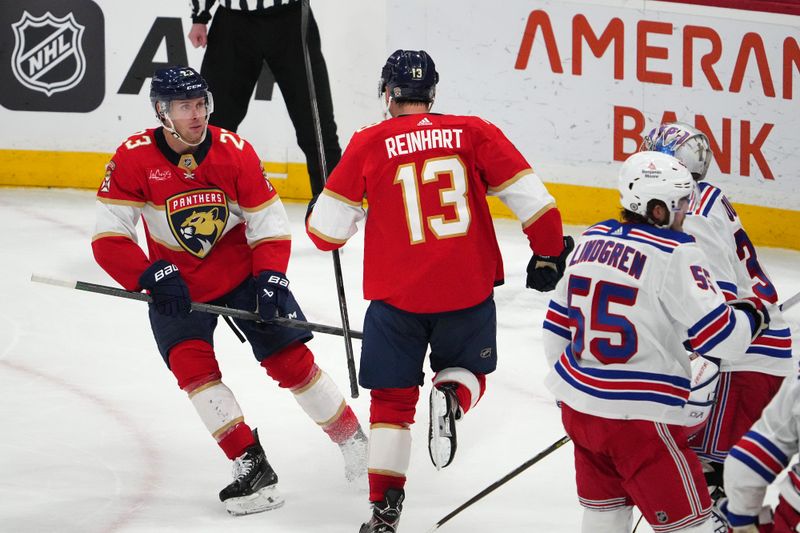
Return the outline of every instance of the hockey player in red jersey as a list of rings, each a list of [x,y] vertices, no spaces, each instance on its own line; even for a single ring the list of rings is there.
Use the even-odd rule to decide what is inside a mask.
[[[365,218],[364,199],[369,203],[364,240],[364,297],[371,301],[365,317],[359,382],[371,391],[370,444],[368,461],[372,518],[361,526],[360,533],[392,533],[397,531],[411,449],[410,431],[423,379],[423,365],[428,345],[431,350],[430,362],[434,375],[430,401],[429,454],[437,469],[450,465],[456,450],[456,421],[474,407],[485,391],[486,377],[496,366],[496,327],[493,287],[503,282],[503,266],[485,196],[497,196],[517,214],[534,254],[528,266],[527,286],[543,291],[552,290],[560,277],[572,238],[563,238],[560,214],[553,199],[527,162],[497,127],[477,117],[430,113],[438,77],[432,58],[424,51],[398,50],[389,57],[382,71],[379,92],[392,118],[356,131],[341,160],[332,173],[322,194],[312,204],[306,227],[310,237],[321,250],[339,249],[356,231],[356,223]]]
[[[624,220],[609,220],[593,225],[580,236],[548,309],[544,325],[544,349],[551,368],[545,384],[561,403],[563,425],[574,443],[577,492],[584,511],[582,532],[630,532],[634,504],[656,532],[712,533],[711,502],[698,458],[687,446],[686,413],[691,384],[690,359],[682,345],[686,341],[698,354],[721,358],[741,357],[752,341],[770,323],[760,299],[725,301],[709,272],[708,261],[692,237],[680,231],[695,185],[687,168],[672,156],[656,152],[640,152],[627,159],[620,170],[619,187]]]
[[[725,299],[757,297],[766,305],[771,317],[770,327],[761,334],[747,350],[748,357],[719,362],[720,374],[715,403],[704,428],[690,439],[690,444],[702,461],[709,489],[715,502],[724,496],[723,479],[723,462],[731,448],[759,417],[762,411],[779,389],[785,377],[793,373],[795,368],[790,329],[777,305],[778,294],[736,212],[722,191],[705,180],[713,155],[707,135],[688,124],[676,122],[662,124],[644,137],[641,149],[658,151],[674,156],[687,166],[696,182],[698,189],[684,223],[684,231],[693,236],[708,258],[709,269]]]
[[[233,133],[207,125],[214,102],[203,77],[189,67],[160,68],[152,78],[150,98],[161,127],[138,132],[125,141],[113,156],[97,194],[97,221],[92,246],[96,261],[127,290],[148,290],[152,298],[149,314],[155,340],[162,357],[224,453],[233,461],[234,480],[219,495],[230,514],[248,514],[278,507],[284,502],[277,490],[277,476],[268,463],[256,432],[250,429],[232,392],[222,381],[212,342],[218,315],[190,310],[191,301],[207,302],[258,312],[264,321],[279,315],[305,318],[289,288],[286,274],[290,252],[289,225],[283,205],[266,176],[252,145]],[[305,344],[312,336],[308,331],[233,319],[249,342],[257,361],[281,387],[290,390],[301,407],[342,450],[348,481],[366,477],[366,438],[354,414],[329,376],[315,364],[314,356]],[[143,218],[148,254],[138,247],[136,225]]]

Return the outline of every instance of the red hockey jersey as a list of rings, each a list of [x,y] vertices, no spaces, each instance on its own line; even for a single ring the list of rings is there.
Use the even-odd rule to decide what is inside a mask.
[[[503,281],[503,265],[486,199],[487,194],[500,197],[519,218],[534,250],[543,255],[558,255],[563,248],[561,220],[553,199],[525,159],[497,127],[477,117],[430,114],[413,114],[394,118],[356,132],[316,203],[307,225],[308,235],[321,250],[339,248],[356,230],[356,222],[365,217],[362,200],[367,199],[370,207],[365,229],[364,272],[364,297],[370,300],[381,300],[406,311],[421,313],[455,310],[473,306],[487,298],[495,285]]]
[[[140,290],[137,279],[152,262],[163,259],[177,265],[194,301],[210,301],[227,293],[249,277],[265,270],[286,271],[290,250],[290,234],[287,216],[280,200],[264,173],[258,157],[250,144],[233,133],[209,125],[207,138],[193,154],[176,154],[168,148],[161,129],[151,129],[136,133],[120,146],[106,168],[106,174],[97,194],[97,215],[92,247],[97,263],[127,290]],[[137,243],[136,224],[143,218],[148,250],[147,256]]]

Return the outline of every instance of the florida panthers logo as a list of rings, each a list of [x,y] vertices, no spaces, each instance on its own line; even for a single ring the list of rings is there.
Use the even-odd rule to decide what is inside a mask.
[[[223,234],[229,217],[229,211],[224,193],[217,189],[203,189],[184,192],[169,198],[166,202],[166,212],[173,234],[183,249],[201,259],[207,256]]]

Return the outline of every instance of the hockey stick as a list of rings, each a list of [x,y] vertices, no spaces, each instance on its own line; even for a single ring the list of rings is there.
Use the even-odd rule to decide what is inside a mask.
[[[800,301],[800,291],[794,295],[783,302],[779,307],[781,311],[785,311],[789,309],[795,305]]]
[[[329,334],[343,336],[344,332],[341,328],[283,317],[276,317],[267,322],[263,321],[258,314],[245,310],[197,302],[191,302],[192,310],[211,313],[228,317],[265,323]],[[151,297],[145,293],[129,291],[118,288],[86,282],[63,280],[33,274],[30,281],[123,298],[147,302],[152,302]],[[359,339],[363,337],[360,331],[347,331],[350,337]]]
[[[470,506],[524,471],[562,446],[571,440],[568,436],[564,436],[544,450],[515,469],[474,496],[469,500],[438,521],[427,533],[431,533],[435,531],[455,516]]]
[[[321,127],[313,74],[311,64],[307,38],[309,21],[309,0],[301,0],[301,37],[312,115],[316,137],[316,142],[323,183],[327,181],[328,172],[322,137]],[[350,384],[351,398],[358,398],[359,392],[356,377],[355,364],[352,343],[349,332],[349,321],[344,289],[341,263],[338,251],[334,249],[332,253],[337,292],[343,329],[348,371]]]

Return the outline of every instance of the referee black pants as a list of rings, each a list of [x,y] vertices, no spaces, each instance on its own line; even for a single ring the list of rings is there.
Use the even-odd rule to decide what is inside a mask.
[[[290,118],[294,126],[298,145],[305,154],[313,194],[319,194],[323,187],[323,174],[320,168],[303,52],[301,28],[301,8],[299,3],[271,9],[266,15],[240,11],[218,7],[209,30],[207,48],[202,62],[201,73],[208,83],[214,98],[214,111],[210,119],[211,124],[235,132],[246,115],[249,102],[265,61],[273,74],[284,98]],[[308,46],[315,86],[327,171],[332,170],[341,157],[333,111],[328,74],[322,53],[318,28],[312,13],[309,13]]]

